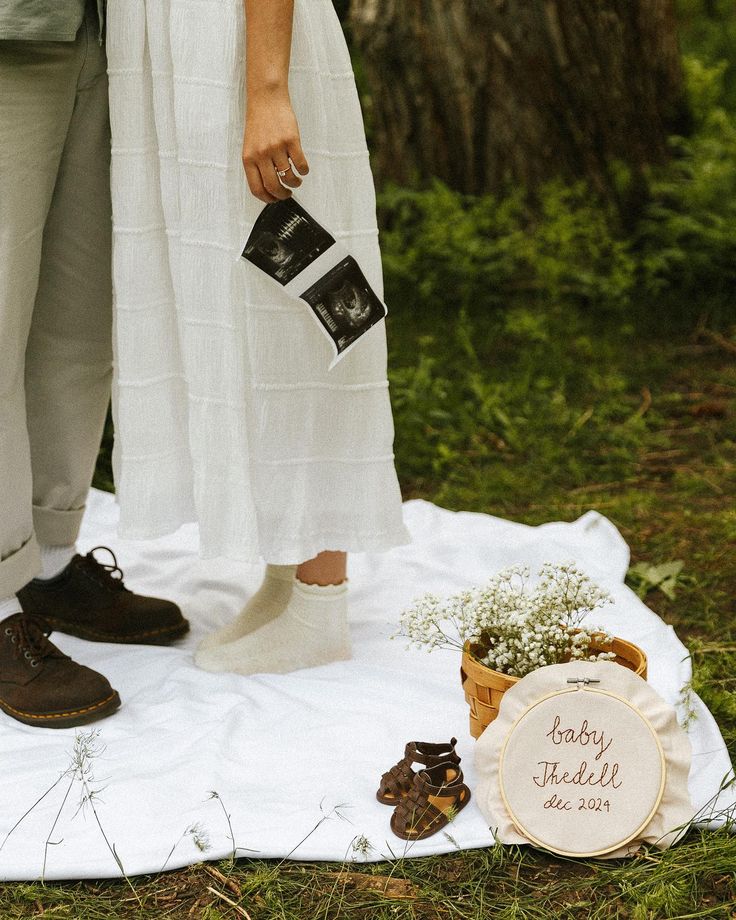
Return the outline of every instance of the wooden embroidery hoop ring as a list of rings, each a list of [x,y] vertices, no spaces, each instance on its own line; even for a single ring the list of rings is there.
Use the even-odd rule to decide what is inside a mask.
[[[503,743],[499,757],[499,770],[498,775],[501,798],[509,816],[519,832],[532,843],[541,848],[559,855],[576,858],[593,858],[606,855],[626,845],[639,836],[653,819],[659,808],[663,798],[667,776],[667,766],[663,748],[657,733],[648,718],[625,698],[615,693],[603,689],[578,686],[560,689],[547,694],[529,705],[516,719],[509,730]],[[552,851],[548,845],[533,834],[520,822],[509,803],[504,786],[504,759],[509,742],[518,726],[530,712],[550,699],[578,692],[593,693],[613,699],[623,704],[639,718],[654,739],[660,762],[660,785],[654,804],[646,818],[636,830],[624,839],[595,852],[583,852],[567,851],[556,848]]]

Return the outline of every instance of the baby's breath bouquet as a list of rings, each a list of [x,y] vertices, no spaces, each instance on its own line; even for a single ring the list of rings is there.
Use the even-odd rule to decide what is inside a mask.
[[[432,594],[425,594],[402,613],[399,635],[408,638],[413,645],[435,648],[464,648],[468,642],[472,655],[486,666],[507,675],[521,677],[542,666],[574,660],[609,660],[616,657],[612,652],[599,649],[609,647],[614,637],[602,629],[583,623],[591,612],[611,602],[612,596],[571,563],[561,564],[544,563],[533,582],[528,567],[516,565],[507,568],[495,575],[484,585],[462,591],[443,600]]]

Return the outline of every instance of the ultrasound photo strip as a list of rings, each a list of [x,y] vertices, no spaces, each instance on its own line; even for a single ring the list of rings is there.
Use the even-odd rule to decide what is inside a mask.
[[[371,287],[355,258],[292,197],[265,206],[254,225],[242,252],[242,258],[253,264],[285,289],[287,293],[306,304],[321,331],[331,344],[333,357],[328,369],[333,368],[359,341],[364,334],[386,316],[387,308]]]
[[[355,259],[349,254],[301,294],[301,299],[308,303],[323,330],[335,347],[336,356],[332,366],[371,328],[386,317],[387,309],[372,289]]]
[[[303,208],[292,197],[266,206],[257,219],[241,256],[254,264],[282,285],[286,285],[335,243],[335,239]]]

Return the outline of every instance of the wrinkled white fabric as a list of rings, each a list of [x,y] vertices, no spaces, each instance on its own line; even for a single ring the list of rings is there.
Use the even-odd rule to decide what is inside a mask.
[[[306,308],[237,256],[262,205],[248,192],[242,166],[244,29],[242,0],[116,0],[108,9],[108,49],[111,108],[117,377],[113,404],[117,431],[114,463],[123,534],[146,538],[171,532],[184,522],[198,521],[202,554],[289,564],[301,562],[324,550],[379,551],[407,541],[392,453],[393,428],[386,375],[385,323],[378,324],[332,372],[330,347]],[[290,90],[311,172],[299,194],[300,202],[347,246],[378,293],[383,296],[373,185],[360,107],[345,41],[331,0],[296,0]]]
[[[357,555],[350,560],[350,626],[353,660],[285,675],[208,674],[194,666],[192,653],[203,636],[232,618],[261,583],[263,568],[222,560],[198,560],[195,526],[154,542],[136,543],[116,539],[117,511],[112,496],[92,493],[80,540],[82,552],[100,543],[114,547],[130,587],[178,600],[192,624],[192,635],[174,648],[102,645],[53,634],[51,639],[75,658],[105,674],[122,695],[122,709],[97,725],[105,751],[93,762],[94,788],[104,787],[97,805],[100,819],[128,874],[160,870],[173,846],[168,867],[228,856],[232,848],[222,808],[208,793],[215,790],[230,815],[237,845],[260,857],[332,860],[418,856],[492,845],[492,836],[474,798],[445,832],[411,844],[394,837],[388,827],[392,809],[375,801],[380,775],[402,757],[407,740],[446,741],[456,735],[466,781],[473,793],[477,787],[467,709],[461,686],[459,653],[407,650],[402,640],[390,641],[402,609],[425,590],[445,595],[478,583],[508,564],[572,560],[614,594],[615,605],[605,611],[605,627],[643,647],[649,658],[649,683],[669,704],[676,704],[691,674],[687,651],[673,631],[623,584],[629,550],[613,524],[593,511],[574,522],[530,527],[481,514],[451,512],[421,501],[407,502],[404,513],[414,542],[386,553]],[[0,843],[15,822],[68,766],[75,731],[32,728],[0,715]],[[715,799],[722,779],[733,770],[720,731],[705,705],[693,694],[687,704],[692,761],[688,787],[701,824],[721,824],[718,811],[736,804],[734,788]],[[47,859],[47,879],[119,875],[90,810],[77,814],[80,790],[76,784],[61,815]],[[61,783],[32,812],[0,851],[0,879],[34,879],[41,873],[45,842],[66,791]],[[210,849],[202,853],[187,830],[195,825],[208,835]]]

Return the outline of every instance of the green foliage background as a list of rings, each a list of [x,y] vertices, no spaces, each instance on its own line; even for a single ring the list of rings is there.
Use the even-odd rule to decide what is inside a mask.
[[[550,182],[530,200],[523,189],[511,190],[504,198],[463,196],[432,180],[424,189],[382,188],[379,197],[390,333],[392,390],[397,423],[399,469],[410,487],[430,491],[442,501],[464,479],[486,510],[502,511],[549,494],[549,490],[629,477],[637,468],[637,449],[655,437],[656,411],[640,413],[630,399],[641,390],[670,341],[691,334],[700,325],[727,333],[736,321],[736,114],[733,102],[734,16],[731,10],[720,28],[706,28],[702,13],[690,26],[685,19],[683,44],[694,49],[683,59],[695,128],[692,136],[671,138],[672,162],[647,174],[636,212],[619,213],[615,207],[598,199],[584,183]],[[632,178],[622,166],[618,168],[621,200],[628,200]],[[654,350],[638,369],[635,356],[647,342]],[[728,50],[728,61],[716,57]]]

